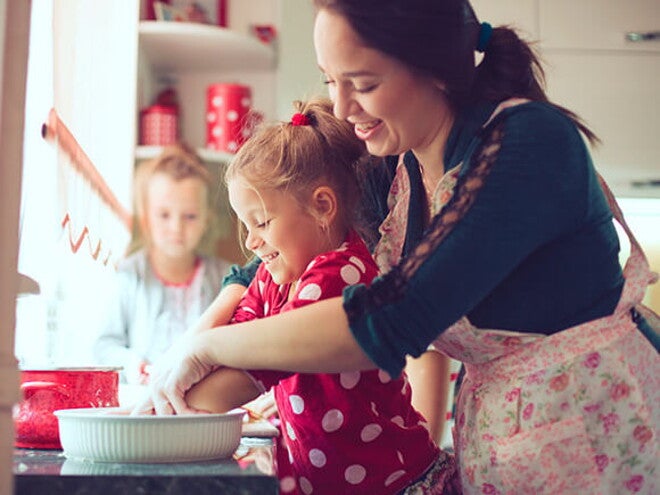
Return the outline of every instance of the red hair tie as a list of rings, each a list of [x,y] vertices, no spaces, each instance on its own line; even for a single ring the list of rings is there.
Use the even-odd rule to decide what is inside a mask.
[[[301,113],[296,113],[292,116],[291,123],[294,126],[303,126],[310,125],[311,123],[310,119],[305,115]]]

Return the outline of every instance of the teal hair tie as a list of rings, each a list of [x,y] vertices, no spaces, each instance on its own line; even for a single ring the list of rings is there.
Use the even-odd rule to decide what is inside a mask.
[[[491,37],[493,29],[492,25],[487,22],[482,22],[480,26],[479,34],[476,49],[479,52],[485,52]]]

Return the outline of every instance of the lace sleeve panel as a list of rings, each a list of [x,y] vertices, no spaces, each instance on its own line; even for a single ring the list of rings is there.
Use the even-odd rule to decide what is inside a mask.
[[[360,309],[366,311],[395,301],[401,298],[408,282],[468,211],[485,183],[487,176],[496,160],[504,135],[503,122],[500,122],[489,130],[484,139],[473,155],[474,164],[466,174],[460,177],[456,186],[456,191],[450,201],[439,214],[435,216],[420,242],[413,251],[387,274],[375,280],[370,289],[363,296],[365,305]],[[359,311],[361,305],[347,305],[349,321],[360,315],[351,314],[351,310]]]

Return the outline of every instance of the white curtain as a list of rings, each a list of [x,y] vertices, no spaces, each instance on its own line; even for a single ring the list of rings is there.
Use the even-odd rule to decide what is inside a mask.
[[[135,132],[135,108],[137,68],[137,29],[139,17],[139,0],[123,0],[119,2],[100,2],[96,0],[40,0],[33,3],[27,90],[23,180],[19,248],[19,270],[37,280],[42,288],[39,296],[22,298],[17,305],[16,353],[22,367],[52,365],[90,365],[89,345],[97,326],[103,290],[131,235],[125,224],[99,197],[94,186],[74,168],[75,162],[59,140],[47,142],[41,137],[42,125],[47,122],[51,108],[56,109],[60,125],[65,125],[85,157],[94,167],[121,207],[130,212]]]

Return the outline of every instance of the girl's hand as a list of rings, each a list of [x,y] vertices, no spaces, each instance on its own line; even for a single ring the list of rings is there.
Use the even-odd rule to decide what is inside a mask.
[[[277,418],[278,414],[277,406],[272,389],[269,390],[252,401],[244,405],[245,408],[263,418],[269,419]]]
[[[203,334],[193,335],[180,339],[156,362],[151,371],[149,387],[146,394],[142,399],[138,400],[131,413],[133,415],[155,414],[160,415],[188,414],[200,412],[187,405],[184,398],[186,393],[193,385],[201,380],[216,368],[204,351],[205,335]]]

